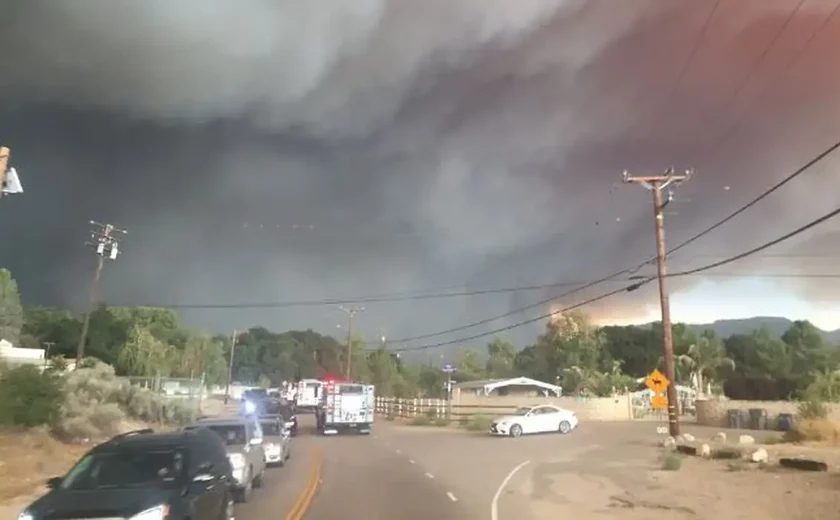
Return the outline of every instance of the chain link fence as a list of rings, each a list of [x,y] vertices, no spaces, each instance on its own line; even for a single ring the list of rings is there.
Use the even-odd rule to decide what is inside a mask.
[[[208,390],[205,384],[203,376],[199,378],[150,377],[128,377],[131,384],[148,390],[156,393],[168,399],[181,401],[197,411],[201,410],[202,402],[208,397]]]

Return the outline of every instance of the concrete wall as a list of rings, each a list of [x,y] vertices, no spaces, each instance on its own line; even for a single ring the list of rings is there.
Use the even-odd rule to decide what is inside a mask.
[[[630,397],[626,395],[611,398],[591,398],[583,401],[573,397],[548,398],[538,397],[500,396],[489,396],[485,397],[470,395],[463,392],[453,399],[453,407],[461,414],[469,413],[493,415],[501,415],[518,407],[539,404],[552,404],[575,412],[579,418],[587,420],[606,420],[611,421],[632,419],[632,409]]]
[[[708,400],[696,400],[697,424],[724,427],[729,427],[728,410],[735,409],[739,410],[760,409],[766,409],[768,418],[768,429],[776,429],[779,414],[785,413],[796,415],[799,402],[791,401],[749,401],[708,399]],[[826,405],[829,409],[829,420],[840,422],[840,405]]]

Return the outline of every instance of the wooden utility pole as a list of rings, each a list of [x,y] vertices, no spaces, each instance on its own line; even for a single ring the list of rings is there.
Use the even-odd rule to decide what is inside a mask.
[[[683,174],[677,175],[672,167],[662,175],[642,176],[630,176],[626,170],[623,175],[623,182],[640,184],[652,193],[654,212],[656,244],[657,273],[661,310],[661,320],[663,332],[663,359],[665,374],[670,383],[667,388],[669,432],[671,436],[679,436],[679,412],[680,408],[675,381],[675,361],[674,357],[672,328],[670,312],[669,294],[666,281],[667,275],[666,259],[667,255],[664,232],[664,208],[673,198],[672,190],[667,192],[667,198],[663,201],[662,191],[673,185],[675,186],[689,179],[693,175],[693,170],[688,170]]]
[[[352,343],[353,321],[356,314],[360,312],[364,312],[366,308],[362,307],[354,308],[355,307],[347,308],[342,306],[338,308],[340,310],[348,315],[347,337],[346,353],[347,359],[346,358],[345,379],[349,381],[351,380],[352,350]]]
[[[78,369],[84,356],[90,321],[90,316],[93,311],[97,297],[98,288],[105,259],[116,260],[119,254],[119,244],[116,234],[126,234],[126,231],[117,228],[110,224],[101,224],[90,220],[90,224],[95,227],[91,232],[91,240],[85,244],[93,248],[97,257],[97,263],[93,279],[90,288],[88,307],[83,319],[82,328],[79,342],[77,346],[76,367]]]
[[[232,381],[233,365],[235,348],[238,338],[238,331],[234,329],[232,337],[229,356],[228,369],[228,375],[226,384],[225,393],[224,403],[228,405],[229,395],[230,389]]]

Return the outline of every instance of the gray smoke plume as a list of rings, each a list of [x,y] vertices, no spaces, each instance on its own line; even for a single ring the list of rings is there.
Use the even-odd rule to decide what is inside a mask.
[[[827,19],[837,1],[797,0],[686,1],[478,0],[246,1],[48,1],[6,2],[0,22],[0,137],[24,178],[27,195],[3,201],[2,260],[17,274],[27,300],[81,305],[93,259],[83,247],[88,219],[106,220],[128,229],[123,256],[104,273],[103,298],[110,302],[138,304],[260,302],[410,292],[465,285],[479,288],[589,279],[647,260],[654,251],[649,194],[638,187],[620,185],[621,170],[654,174],[669,166],[697,168],[696,178],[680,187],[667,220],[667,236],[672,245],[720,219],[823,149],[840,136],[839,71],[832,54],[840,45],[840,14]],[[831,209],[838,200],[835,171],[824,165],[672,259],[672,270],[693,267],[765,241]],[[472,298],[371,305],[359,325],[371,334],[382,326],[394,337],[421,334],[477,320],[562,292],[556,289]],[[218,329],[262,323],[272,328],[313,327],[330,332],[341,317],[329,307],[184,311],[189,321]],[[645,289],[591,308],[599,319],[634,317],[656,296]],[[805,269],[798,259],[769,257],[727,268],[727,273]],[[838,253],[824,239],[839,226],[826,224],[781,253],[823,247],[827,255]],[[832,301],[837,289],[821,281],[819,288],[793,281],[793,288]],[[808,272],[827,271],[829,261],[808,263]],[[498,322],[502,325],[539,313],[535,311]],[[677,291],[697,279],[672,284]]]

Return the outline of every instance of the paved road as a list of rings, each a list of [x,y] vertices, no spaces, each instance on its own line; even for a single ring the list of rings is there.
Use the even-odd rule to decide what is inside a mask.
[[[379,434],[368,436],[347,435],[323,437],[315,434],[312,417],[303,415],[301,419],[301,432],[293,441],[293,456],[285,468],[269,470],[264,488],[256,490],[250,502],[237,505],[235,517],[239,520],[298,520],[303,517],[309,520],[368,520],[375,518],[409,520],[434,518],[438,520],[475,520],[488,518],[488,509],[483,511],[470,502],[461,500],[453,481],[445,475],[436,475],[427,468],[389,444]]]

